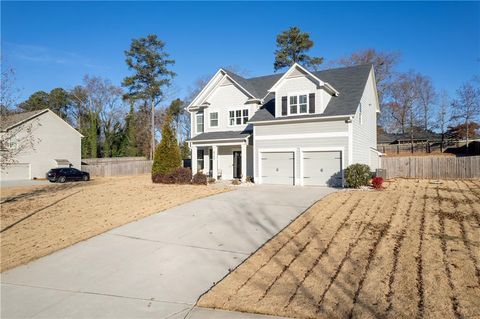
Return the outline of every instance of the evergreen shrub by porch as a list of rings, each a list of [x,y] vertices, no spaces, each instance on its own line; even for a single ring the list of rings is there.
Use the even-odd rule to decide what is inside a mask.
[[[365,186],[369,185],[370,180],[372,176],[371,171],[368,165],[362,164],[352,164],[346,168],[345,173],[345,180],[348,187],[353,188],[358,188],[361,186]]]
[[[180,167],[175,169],[171,172],[166,174],[158,173],[156,175],[152,176],[152,180],[154,183],[173,184],[188,184],[191,182],[192,178],[192,173],[190,168],[189,168]]]
[[[208,179],[207,180],[207,175],[203,174],[202,172],[198,172],[198,173],[194,175],[192,180],[192,184],[201,185],[207,185]]]
[[[181,167],[181,159],[179,146],[172,126],[171,116],[167,115],[165,118],[162,129],[162,138],[160,144],[156,147],[152,169],[151,176],[152,174],[152,181],[155,182],[154,178],[159,174],[165,175],[173,172],[177,168]]]

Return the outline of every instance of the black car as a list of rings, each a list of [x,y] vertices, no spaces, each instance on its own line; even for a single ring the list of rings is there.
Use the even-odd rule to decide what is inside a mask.
[[[46,175],[47,179],[51,182],[56,182],[63,183],[67,181],[88,181],[90,180],[90,176],[88,172],[84,172],[74,168],[55,168],[50,170],[49,170],[47,174]]]

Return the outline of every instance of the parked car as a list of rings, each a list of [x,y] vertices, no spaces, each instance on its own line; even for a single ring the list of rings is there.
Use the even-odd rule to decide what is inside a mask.
[[[49,170],[46,175],[47,179],[51,182],[56,182],[63,183],[67,181],[78,181],[82,180],[84,181],[88,181],[90,180],[90,176],[88,172],[81,171],[77,169],[73,168],[56,168]]]

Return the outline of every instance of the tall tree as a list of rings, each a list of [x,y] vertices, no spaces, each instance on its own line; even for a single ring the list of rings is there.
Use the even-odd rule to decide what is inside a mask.
[[[422,75],[418,75],[417,79],[418,99],[419,106],[421,110],[422,115],[423,129],[426,131],[430,129],[430,118],[431,114],[430,113],[434,103],[437,97],[436,94],[435,89],[430,78]]]
[[[313,47],[314,43],[310,38],[309,34],[301,31],[297,26],[288,29],[277,35],[276,42],[277,48],[274,53],[275,53],[274,69],[276,71],[285,67],[289,67],[295,63],[298,63],[310,68],[316,69],[323,61],[323,57],[314,57],[307,54],[307,52]]]
[[[445,134],[446,134],[449,122],[449,114],[448,114],[450,102],[448,94],[445,90],[442,90],[439,95],[436,122],[435,128],[439,130],[441,134],[441,152],[443,152],[444,143],[445,139]]]
[[[43,91],[38,91],[34,93],[25,101],[19,104],[18,107],[24,111],[31,111],[44,109],[48,108],[67,121],[72,101],[69,92],[68,92],[62,88],[55,88],[48,93]]]
[[[405,134],[408,127],[411,127],[411,133],[413,132],[413,128],[416,123],[416,114],[414,108],[418,98],[418,91],[416,83],[416,75],[412,70],[411,72],[399,74],[389,90],[390,97],[390,101],[387,105],[387,110],[395,121],[398,129],[401,133]]]
[[[129,113],[126,115],[125,120],[124,130],[125,134],[124,138],[122,142],[122,152],[125,156],[129,157],[133,157],[137,155],[136,138],[136,122],[135,111],[133,103],[131,103]]]
[[[15,89],[14,85],[15,81],[15,72],[13,68],[2,68],[1,72],[0,87],[0,115],[4,116],[14,112],[18,98],[18,89]]]
[[[138,39],[133,39],[129,50],[125,51],[126,59],[126,63],[130,69],[134,71],[133,75],[125,77],[122,84],[127,87],[129,91],[126,96],[129,100],[142,100],[150,105],[151,127],[150,133],[151,139],[150,158],[153,158],[153,154],[155,147],[155,108],[161,100],[164,95],[164,87],[170,86],[173,78],[176,74],[168,68],[174,64],[174,60],[169,58],[169,54],[164,51],[165,43],[152,34]]]
[[[480,87],[478,81],[470,81],[463,84],[457,91],[457,98],[452,102],[453,110],[453,115],[452,119],[460,123],[465,125],[467,152],[468,152],[468,148],[469,140],[471,136],[469,127],[471,123],[478,120],[480,116]]]

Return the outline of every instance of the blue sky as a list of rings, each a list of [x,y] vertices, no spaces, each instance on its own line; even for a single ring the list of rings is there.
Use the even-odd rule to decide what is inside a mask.
[[[70,88],[81,83],[84,74],[106,77],[118,85],[129,72],[124,62],[124,50],[128,49],[131,39],[154,33],[166,42],[166,49],[177,62],[173,69],[177,74],[172,95],[183,97],[198,78],[207,74],[212,74],[221,66],[233,65],[253,76],[272,74],[276,34],[295,25],[308,32],[316,43],[310,54],[323,56],[326,61],[333,60],[359,49],[371,47],[380,50],[401,52],[403,58],[398,70],[413,69],[431,77],[436,87],[447,89],[451,94],[465,81],[480,73],[480,4],[476,2],[223,2],[8,2],[1,1],[1,28],[2,67],[11,66],[16,70],[16,85],[24,99],[37,90],[48,91],[56,87]]]

